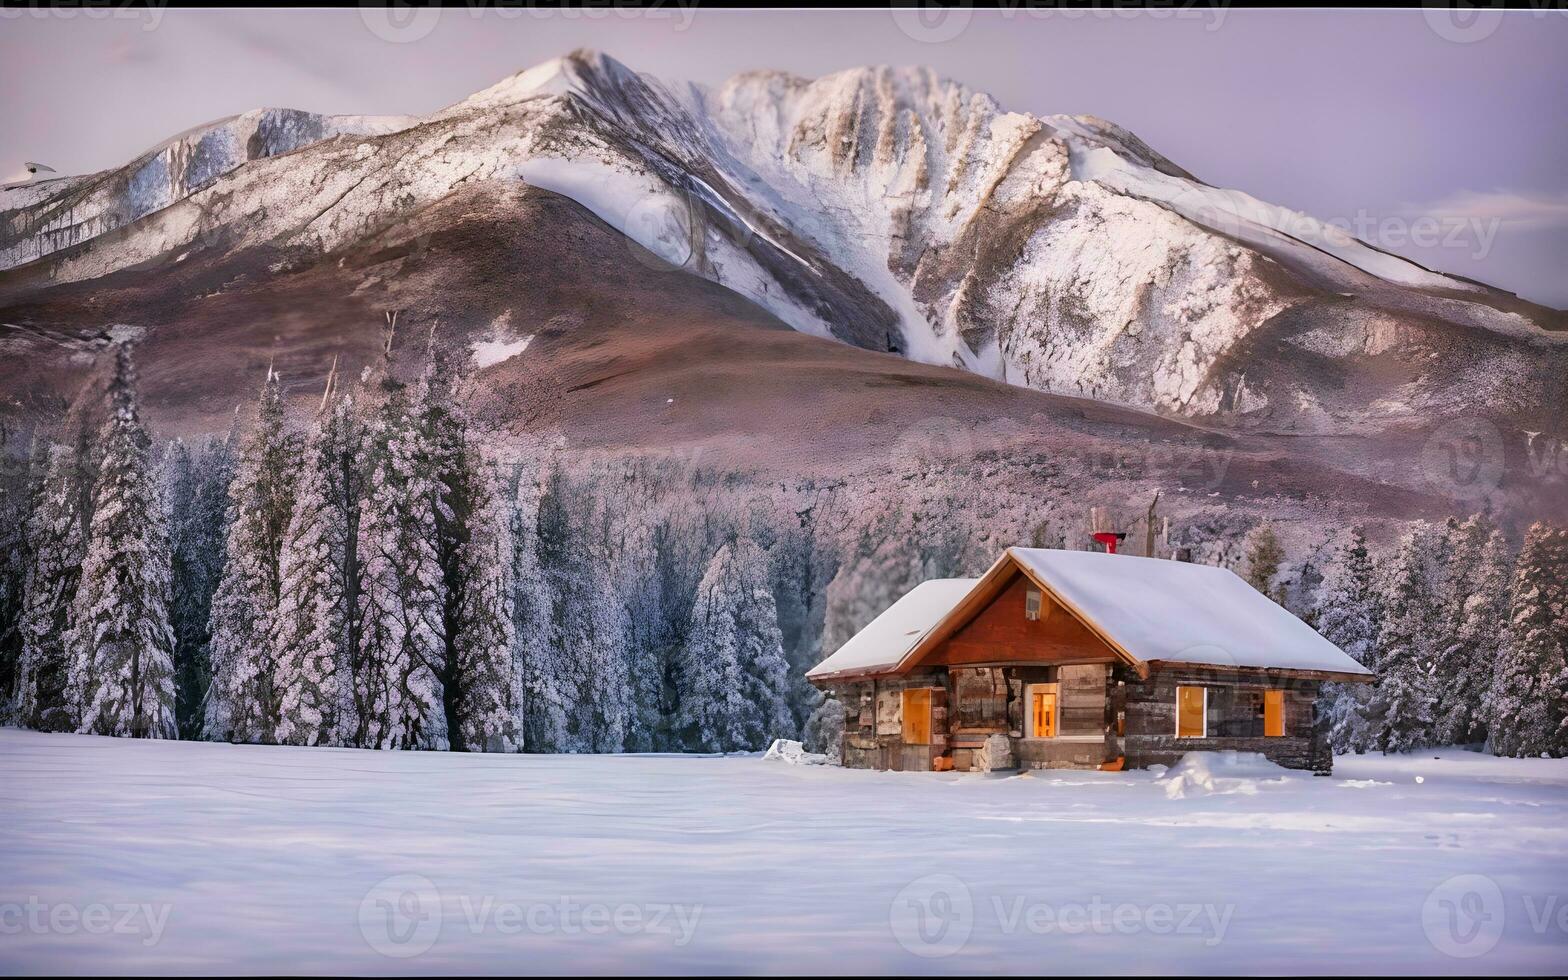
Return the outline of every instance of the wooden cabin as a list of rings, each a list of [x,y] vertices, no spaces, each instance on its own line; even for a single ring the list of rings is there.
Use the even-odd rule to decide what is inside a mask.
[[[1229,749],[1258,752],[1286,767],[1328,773],[1333,757],[1316,706],[1323,682],[1365,683],[1374,679],[1364,667],[1228,570],[1185,562],[1093,552],[1010,548],[981,578],[929,580],[913,589],[807,674],[808,680],[845,705],[844,766],[912,771],[1026,768],[1121,769],[1173,764],[1188,751]]]

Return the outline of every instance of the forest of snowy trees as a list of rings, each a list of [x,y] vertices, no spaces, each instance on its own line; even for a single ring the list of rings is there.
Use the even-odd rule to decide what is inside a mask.
[[[119,348],[105,424],[91,437],[59,442],[41,436],[3,502],[15,532],[5,542],[6,687],[13,720],[40,730],[243,742],[489,751],[753,750],[796,731],[815,700],[802,684],[792,688],[766,557],[758,543],[732,533],[714,542],[681,623],[655,607],[678,582],[637,580],[606,565],[583,494],[558,470],[497,462],[481,446],[460,404],[461,377],[435,343],[417,383],[401,384],[387,371],[371,372],[349,391],[332,382],[313,417],[298,429],[288,416],[279,375],[269,371],[246,424],[195,446],[173,440],[158,461],[138,414],[131,352]],[[657,533],[639,545],[659,548]]]
[[[812,748],[832,750],[842,719],[803,679],[804,671],[923,578],[979,573],[1005,543],[1072,544],[1026,510],[960,518],[953,482],[904,480],[895,494],[803,483],[758,494],[724,475],[637,457],[565,464],[547,445],[503,460],[464,411],[462,364],[432,340],[418,378],[404,383],[384,364],[346,385],[334,375],[309,412],[291,409],[280,377],[269,369],[256,400],[228,434],[155,448],[139,416],[131,351],[120,346],[97,424],[37,433],[0,488],[0,687],[8,720],[40,730],[244,742],[479,751],[746,751],[804,733]],[[1358,526],[1291,557],[1270,524],[1253,527],[1240,553],[1202,557],[1228,564],[1381,676],[1379,685],[1330,689],[1323,721],[1338,751],[1400,751],[1435,745],[1484,743],[1497,754],[1568,756],[1568,530],[1536,523],[1515,540],[1487,514],[1437,525],[1411,523],[1395,547],[1375,554]]]
[[[1361,529],[1353,529],[1327,550],[1310,608],[1298,613],[1328,638],[1378,674],[1378,684],[1336,689],[1327,701],[1331,736],[1336,752],[1399,751],[1439,745],[1484,743],[1496,754],[1514,756],[1568,756],[1568,530],[1537,523],[1530,527],[1517,554],[1503,530],[1483,513],[1466,520],[1410,527],[1383,561],[1373,561]]]

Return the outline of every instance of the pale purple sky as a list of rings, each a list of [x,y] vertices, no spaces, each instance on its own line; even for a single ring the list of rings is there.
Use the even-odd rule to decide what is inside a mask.
[[[1363,238],[1433,267],[1480,279],[1552,306],[1568,308],[1568,17],[1559,12],[1475,12],[1458,21],[1430,11],[1232,10],[1195,0],[1183,9],[1154,12],[973,11],[924,24],[886,11],[810,12],[709,10],[675,4],[650,13],[444,10],[434,19],[375,25],[362,10],[87,12],[0,10],[0,177],[14,176],[25,158],[74,174],[115,166],[184,128],[259,106],[287,106],[329,113],[426,113],[532,64],[580,46],[600,49],[640,71],[710,83],[752,68],[782,68],[810,77],[861,64],[925,65],[995,96],[1006,108],[1037,113],[1091,113],[1118,122],[1206,181],[1346,224]]]

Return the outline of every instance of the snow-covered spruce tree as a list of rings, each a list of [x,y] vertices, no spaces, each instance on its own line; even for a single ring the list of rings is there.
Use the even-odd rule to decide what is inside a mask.
[[[792,734],[794,727],[788,708],[788,677],[766,565],[766,556],[753,541],[742,539],[724,546],[714,555],[698,588],[687,639],[677,663],[678,706],[676,728],[681,732],[690,751],[741,751],[765,748],[773,738]]]
[[[557,653],[550,642],[553,597],[539,554],[541,508],[546,492],[546,478],[527,465],[516,467],[510,477],[513,488],[512,526],[513,562],[512,620],[521,691],[525,746],[532,751],[558,751],[565,739],[566,710]]]
[[[418,431],[428,477],[432,482],[433,546],[441,581],[439,679],[446,730],[452,749],[465,750],[459,709],[464,700],[463,681],[459,671],[460,659],[456,646],[460,617],[465,605],[464,557],[474,505],[474,489],[470,484],[471,470],[466,455],[468,448],[468,420],[460,399],[461,380],[456,355],[439,342],[434,328],[428,336],[425,367],[414,393],[411,422]]]
[[[1494,677],[1486,703],[1490,750],[1497,755],[1519,757],[1568,755],[1568,530],[1538,522],[1529,528],[1515,568],[1510,611],[1497,659]]]
[[[464,480],[469,498],[466,533],[458,554],[457,578],[461,584],[461,605],[457,611],[452,647],[457,662],[453,671],[460,694],[455,713],[459,730],[454,734],[453,747],[470,751],[519,752],[523,745],[521,672],[516,662],[517,645],[512,614],[514,545],[511,500],[503,491],[491,464],[483,458],[478,446],[470,444],[463,455],[469,470]]]
[[[550,573],[552,607],[550,640],[562,655],[561,662],[566,670],[561,686],[567,707],[564,751],[605,753],[624,751],[633,722],[632,651],[628,643],[629,628],[626,609],[617,594],[604,561],[591,552],[579,553]]]
[[[1362,527],[1356,525],[1344,534],[1324,565],[1311,619],[1318,632],[1364,666],[1375,671],[1382,608],[1373,564]],[[1330,738],[1335,752],[1365,752],[1373,747],[1373,729],[1367,713],[1374,688],[1364,684],[1327,684],[1324,689],[1323,709],[1330,729]]]
[[[572,752],[623,752],[632,718],[628,614],[611,578],[602,538],[602,495],[590,485],[571,483],[559,467],[552,469],[539,502],[535,543],[541,578],[534,595],[542,604],[535,626],[536,632],[524,646],[525,715],[531,747],[539,751]]]
[[[798,729],[803,731],[812,718],[822,711],[824,695],[806,679],[806,672],[823,658],[821,644],[825,613],[825,589],[836,568],[828,552],[817,543],[813,528],[820,505],[814,503],[779,514],[776,503],[753,500],[749,506],[746,534],[766,549],[772,576],[772,590],[777,601],[779,625],[789,669],[790,687],[789,704]]]
[[[486,459],[461,400],[464,381],[457,352],[444,347],[432,330],[414,409],[436,492],[434,503],[435,553],[442,581],[440,682],[451,748],[461,751],[516,751],[522,743],[511,617],[497,603],[510,603],[511,501],[500,496],[493,466]]]
[[[204,702],[211,675],[209,656],[211,606],[222,572],[228,508],[228,488],[234,471],[232,434],[210,438],[193,451],[180,439],[171,443],[162,469],[166,496],[169,501],[172,584],[171,621],[175,636],[176,714],[181,738],[200,738],[205,721]]]
[[[1378,682],[1369,713],[1375,721],[1374,747],[1385,753],[1405,751],[1431,745],[1435,738],[1436,684],[1434,676],[1435,648],[1440,621],[1439,602],[1446,539],[1440,529],[1421,524],[1404,534],[1382,577],[1382,620],[1377,658]]]
[[[367,482],[361,508],[356,547],[361,569],[356,696],[359,718],[358,744],[366,747],[400,749],[447,749],[449,740],[441,677],[445,673],[443,622],[445,590],[436,548],[436,512],[440,497],[430,452],[417,416],[410,410],[406,390],[388,376],[381,381],[381,397],[366,434]]]
[[[46,461],[39,464],[44,477],[37,487],[27,529],[29,559],[21,629],[23,645],[18,678],[18,719],[22,725],[44,731],[72,731],[76,726],[68,694],[69,654],[66,644],[72,602],[76,591],[85,548],[78,510],[80,500],[75,483],[77,467],[70,447],[48,444]]]
[[[47,448],[43,440],[33,437],[29,453],[13,455],[10,451],[10,436],[6,426],[0,422],[0,524],[0,724],[18,722],[19,676],[23,647],[22,625],[25,613],[25,583],[31,561],[27,527],[36,502],[37,488],[47,457]]]
[[[1508,594],[1512,572],[1512,553],[1505,536],[1485,514],[1477,514],[1462,523],[1449,521],[1448,573],[1440,606],[1441,622],[1437,636],[1435,673],[1437,692],[1434,743],[1444,745],[1483,742],[1486,738],[1484,701],[1491,684],[1501,629],[1508,616]]]
[[[361,429],[350,397],[331,398],[330,390],[306,446],[290,521],[279,558],[280,585],[273,653],[280,709],[275,739],[282,744],[315,745],[353,745],[358,731],[354,692],[354,607],[358,574],[353,546],[359,508]]]
[[[826,755],[836,763],[842,759],[842,745],[845,723],[845,708],[837,698],[823,698],[819,706],[810,717],[804,727],[804,747],[807,751]]]
[[[293,483],[299,460],[298,441],[287,431],[280,377],[269,368],[260,396],[255,422],[238,446],[236,471],[229,487],[224,570],[212,602],[210,618],[211,683],[207,695],[204,732],[207,739],[238,742],[272,741],[279,716],[279,699],[274,684],[272,654],[279,589],[279,554],[292,508]]]
[[[1259,592],[1278,602],[1284,597],[1275,584],[1285,557],[1283,548],[1271,524],[1263,524],[1249,536],[1246,557],[1246,580]]]
[[[93,514],[72,611],[69,687],[79,731],[107,735],[158,738],[176,738],[172,627],[169,622],[170,576],[166,510],[150,459],[150,440],[137,414],[134,368],[128,346],[117,346],[115,372],[109,388],[110,412],[97,441],[101,452],[93,498]]]

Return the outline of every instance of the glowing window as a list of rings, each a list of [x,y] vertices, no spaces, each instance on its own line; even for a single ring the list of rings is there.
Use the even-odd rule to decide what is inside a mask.
[[[1057,693],[1053,686],[1042,685],[1030,688],[1030,732],[1032,738],[1055,738],[1057,729]]]
[[[1269,737],[1282,737],[1284,733],[1284,703],[1282,690],[1265,690],[1264,695],[1264,736]]]
[[[1206,688],[1198,686],[1177,686],[1177,705],[1176,736],[1184,738],[1200,738],[1206,736],[1206,705],[1207,699]]]

